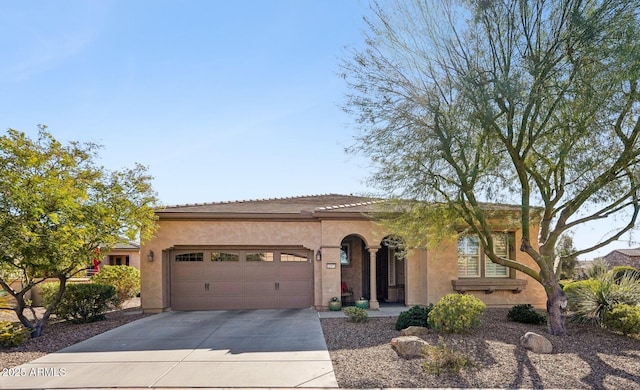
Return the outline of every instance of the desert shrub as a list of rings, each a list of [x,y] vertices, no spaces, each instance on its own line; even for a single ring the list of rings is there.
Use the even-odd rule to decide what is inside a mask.
[[[29,330],[20,324],[15,324],[9,321],[0,321],[0,346],[7,348],[14,347],[20,345],[26,341],[30,336]]]
[[[535,311],[532,305],[528,304],[520,304],[512,307],[509,311],[507,315],[508,319],[512,321],[528,324],[533,324],[537,325],[542,324],[546,322],[546,317]]]
[[[396,330],[400,330],[408,328],[410,326],[414,326],[429,327],[427,320],[429,312],[433,309],[433,304],[430,304],[428,307],[415,306],[406,311],[400,313],[396,322]]]
[[[94,322],[105,318],[104,314],[117,303],[117,299],[115,287],[96,283],[91,283],[87,284],[68,284],[60,302],[55,310],[55,314],[59,317],[77,323]]]
[[[118,300],[117,305],[120,306],[130,299],[136,296],[140,290],[140,271],[134,267],[123,265],[117,265],[115,266],[105,266],[96,274],[92,277],[92,281],[95,283],[114,286],[116,290]]]
[[[605,326],[610,329],[621,332],[625,335],[636,334],[640,334],[640,307],[626,304],[617,304],[612,307],[611,310],[606,313],[604,318]]]
[[[344,309],[344,313],[348,316],[348,320],[351,322],[357,322],[355,323],[363,322],[367,322],[368,320],[368,314],[366,310],[365,309],[353,306],[351,306]]]
[[[429,326],[437,331],[448,333],[459,333],[468,332],[480,323],[480,316],[483,312],[486,306],[481,300],[470,294],[465,294],[451,293],[441,298],[436,304],[430,312],[428,316],[428,322]]]
[[[471,361],[463,354],[452,349],[445,344],[440,337],[437,345],[430,345],[424,348],[425,360],[422,365],[422,368],[429,373],[438,376],[444,373],[459,373],[461,369],[466,366],[471,365]]]
[[[573,289],[567,294],[570,303],[569,309],[573,312],[569,318],[573,321],[584,323],[588,323],[599,326],[604,326],[604,318],[609,311],[617,304],[622,304],[635,305],[640,304],[640,282],[627,275],[623,276],[620,280],[616,281],[612,273],[607,273],[595,279],[595,283],[588,284],[584,284]]]
[[[563,290],[567,296],[568,300],[568,311],[576,311],[575,305],[578,299],[576,295],[576,290],[589,289],[595,292],[597,290],[600,283],[597,279],[586,279],[572,282],[567,284],[563,287]]]
[[[616,282],[619,282],[623,277],[627,276],[635,280],[640,280],[640,271],[634,267],[628,266],[616,266],[610,271],[613,275]]]

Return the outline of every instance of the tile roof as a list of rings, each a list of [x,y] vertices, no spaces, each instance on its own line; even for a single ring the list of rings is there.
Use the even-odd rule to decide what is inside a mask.
[[[382,211],[381,205],[386,199],[363,196],[336,194],[324,194],[322,195],[314,195],[278,198],[192,204],[170,206],[156,211],[160,219],[270,219],[286,219],[347,218],[368,218],[364,215]],[[482,206],[487,210],[514,212],[520,211],[520,207],[516,205],[510,205],[486,203]]]
[[[280,198],[249,200],[195,204],[170,206],[158,211],[160,214],[183,213],[246,213],[257,214],[289,214],[312,213],[316,211],[338,211],[361,212],[372,211],[371,205],[381,200],[362,196],[333,194],[316,195]]]
[[[614,252],[618,252],[623,254],[629,257],[640,257],[640,248],[632,248],[628,249],[618,249],[611,252],[610,254]]]

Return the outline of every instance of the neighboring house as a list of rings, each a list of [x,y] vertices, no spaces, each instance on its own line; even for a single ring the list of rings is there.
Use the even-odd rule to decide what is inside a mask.
[[[630,266],[640,270],[640,248],[634,248],[632,249],[621,249],[615,250],[604,256],[605,261],[606,260],[610,267],[619,266]]]
[[[90,276],[99,271],[103,266],[116,265],[128,265],[140,269],[140,246],[137,242],[129,241],[115,244],[111,251],[103,255],[101,254],[94,262],[94,267],[87,272],[87,276]]]
[[[486,260],[475,236],[462,237],[458,242],[443,243],[435,250],[410,249],[404,254],[388,246],[386,239],[394,232],[387,232],[371,218],[379,201],[363,197],[331,194],[327,195],[175,206],[156,211],[159,226],[154,238],[141,247],[142,306],[145,311],[283,308],[308,308],[326,309],[331,297],[341,297],[345,285],[352,291],[355,299],[362,297],[369,299],[371,308],[378,308],[380,303],[395,302],[409,306],[433,304],[444,295],[455,291],[473,293],[490,306],[510,306],[521,303],[529,303],[539,307],[545,307],[546,297],[541,285],[525,275]],[[515,248],[521,237],[521,231],[496,224],[496,250],[513,259],[531,264],[532,260]],[[507,217],[512,217],[520,208],[510,206],[494,206]]]

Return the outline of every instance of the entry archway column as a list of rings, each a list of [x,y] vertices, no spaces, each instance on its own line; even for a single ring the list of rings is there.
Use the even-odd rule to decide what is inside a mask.
[[[379,303],[377,300],[377,292],[376,259],[376,255],[379,248],[374,247],[367,248],[370,255],[370,294],[369,305],[370,309],[375,309],[375,310],[379,309]]]

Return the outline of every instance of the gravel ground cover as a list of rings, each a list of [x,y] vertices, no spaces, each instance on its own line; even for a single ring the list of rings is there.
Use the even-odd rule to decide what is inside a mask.
[[[396,318],[372,318],[364,324],[351,323],[342,318],[322,319],[321,322],[339,385],[344,388],[399,388],[414,387],[511,388],[640,389],[640,339],[626,337],[595,328],[569,324],[567,337],[557,337],[546,334],[544,326],[525,325],[506,320],[507,309],[487,309],[483,315],[481,326],[469,335],[440,335],[434,332],[421,337],[433,345],[442,342],[453,349],[464,353],[474,363],[459,374],[432,375],[422,369],[423,359],[406,360],[398,357],[389,344],[391,339],[400,335],[395,329]],[[0,349],[0,368],[14,367],[124,324],[144,317],[139,308],[139,301],[133,300],[122,310],[109,313],[104,321],[78,325],[52,318],[43,336],[11,349]],[[534,331],[548,338],[554,346],[554,353],[547,355],[537,355],[518,346],[519,338],[528,331]],[[12,313],[1,313],[0,319],[8,319]]]
[[[0,348],[0,369],[11,368],[28,362],[52,352],[56,351],[135,320],[140,319],[146,315],[141,312],[139,298],[128,301],[122,309],[106,313],[106,320],[83,324],[74,324],[70,322],[59,320],[53,315],[47,324],[41,337],[29,340],[17,347],[6,349]],[[18,321],[15,314],[9,311],[0,311],[0,320]]]
[[[463,353],[474,362],[472,366],[465,368],[458,374],[443,374],[439,376],[428,373],[422,369],[423,359],[406,360],[397,356],[390,345],[391,339],[400,335],[395,329],[396,318],[371,318],[365,324],[351,323],[342,318],[322,319],[322,326],[339,385],[344,388],[392,388],[415,387],[510,388],[640,389],[640,339],[627,337],[591,327],[568,324],[568,336],[558,337],[547,334],[544,326],[529,325],[511,322],[506,319],[507,309],[487,309],[483,315],[481,325],[469,335],[440,335],[434,332],[421,337],[433,346],[443,341],[450,348]],[[545,355],[532,353],[519,346],[519,338],[530,330],[548,338],[554,346],[554,353]]]

